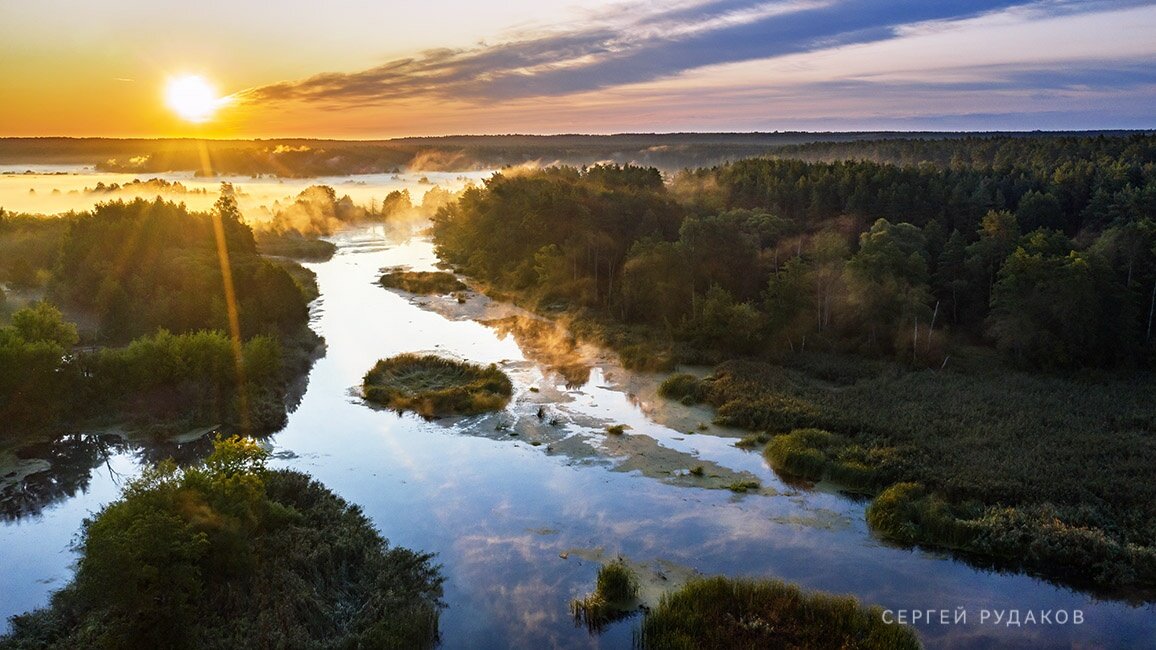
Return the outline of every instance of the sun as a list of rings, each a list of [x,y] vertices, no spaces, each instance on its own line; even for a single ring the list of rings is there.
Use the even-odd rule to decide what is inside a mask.
[[[213,115],[226,101],[222,98],[218,97],[215,88],[203,77],[199,75],[183,75],[168,79],[165,88],[165,101],[168,107],[185,120],[196,123],[207,122]]]

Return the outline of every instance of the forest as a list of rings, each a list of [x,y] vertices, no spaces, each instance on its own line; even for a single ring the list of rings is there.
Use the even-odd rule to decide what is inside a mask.
[[[617,348],[626,364],[668,370],[681,363],[722,364],[706,379],[675,375],[663,390],[670,398],[715,405],[719,422],[752,429],[751,446],[778,445],[771,462],[784,472],[878,497],[868,518],[876,532],[893,541],[955,550],[979,563],[1025,569],[1077,584],[1148,589],[1156,587],[1156,522],[1150,470],[1156,460],[1151,373],[1156,354],[1152,333],[1156,289],[1156,137],[1135,136],[944,141],[845,145],[858,153],[920,157],[918,166],[862,160],[824,161],[753,159],[663,177],[657,169],[618,165],[501,172],[438,213],[432,230],[441,258],[494,291],[567,321],[574,331]],[[926,148],[957,151],[946,158],[923,157]]]
[[[89,213],[50,218],[0,215],[0,241],[19,249],[6,270],[10,285],[39,289],[46,299],[15,310],[0,332],[0,416],[10,423],[6,436],[23,430],[42,431],[93,420],[126,419],[140,427],[225,426],[252,431],[273,431],[284,423],[287,382],[307,370],[317,339],[307,327],[306,287],[281,266],[259,256],[251,229],[243,223],[227,185],[211,213],[189,212],[184,206],[161,200],[101,203]]]

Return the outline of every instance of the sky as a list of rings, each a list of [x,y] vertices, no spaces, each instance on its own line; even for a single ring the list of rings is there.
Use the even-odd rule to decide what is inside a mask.
[[[0,0],[0,136],[223,137],[330,137],[363,139],[452,134],[676,132],[690,131],[1005,130],[1151,129],[1156,127],[1156,2],[1081,0],[973,0],[674,0],[670,2],[505,0],[499,3],[434,0],[409,3],[338,0],[320,3],[303,0],[166,2],[155,0]],[[193,123],[165,104],[165,84],[187,75],[200,75],[224,98],[210,119]]]

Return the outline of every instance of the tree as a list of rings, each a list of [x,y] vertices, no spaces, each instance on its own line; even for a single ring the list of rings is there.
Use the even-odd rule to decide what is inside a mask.
[[[892,224],[884,219],[878,219],[868,232],[861,235],[859,251],[847,262],[850,291],[849,301],[855,306],[859,323],[870,331],[869,344],[890,347],[891,341],[879,339],[879,332],[889,332],[893,340],[906,337],[906,332],[912,332],[915,339],[911,344],[916,346],[921,319],[930,330],[930,297],[924,236],[919,229],[908,223]]]
[[[44,300],[13,313],[10,323],[18,336],[27,343],[50,343],[66,350],[76,344],[79,339],[76,324],[64,321],[61,311]]]

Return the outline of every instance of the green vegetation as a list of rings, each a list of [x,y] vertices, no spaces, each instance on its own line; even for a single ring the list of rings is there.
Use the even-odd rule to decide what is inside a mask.
[[[1151,589],[1156,583],[1156,488],[1149,479],[1156,460],[1156,415],[1151,404],[1151,379],[1078,380],[1011,372],[967,373],[925,370],[912,372],[895,365],[805,355],[791,368],[753,362],[727,362],[697,387],[717,409],[719,423],[777,432],[765,451],[773,467],[786,474],[811,480],[829,480],[850,490],[878,495],[868,514],[873,529],[890,541],[956,550],[976,561],[1027,570],[1077,584]],[[807,418],[784,418],[782,404],[802,406]],[[839,375],[852,383],[839,385],[829,379]]]
[[[211,213],[191,213],[183,206],[159,200],[104,203],[92,211],[57,220],[0,219],[0,246],[28,241],[21,233],[35,232],[43,245],[28,245],[37,265],[50,264],[38,256],[54,240],[48,297],[88,326],[81,333],[50,303],[39,303],[12,313],[10,326],[0,329],[0,416],[11,425],[11,434],[42,431],[115,417],[117,422],[163,429],[220,425],[247,432],[269,432],[284,425],[287,381],[307,369],[318,340],[307,327],[306,294],[317,295],[312,273],[287,260],[273,263],[258,256],[249,227],[242,224],[231,187],[223,183],[221,197]],[[73,349],[83,336],[86,347]]]
[[[679,173],[664,185],[655,169],[610,165],[496,175],[436,215],[433,232],[440,256],[489,287],[565,320],[575,334],[612,346],[627,366],[655,368],[682,363],[722,363],[706,381],[675,374],[661,386],[662,394],[690,405],[705,400],[717,409],[716,422],[785,437],[773,440],[767,455],[783,473],[873,494],[895,483],[913,483],[948,506],[935,517],[919,515],[931,501],[903,492],[914,507],[893,508],[878,532],[899,542],[937,546],[1078,583],[1152,588],[1156,579],[1149,557],[1156,537],[1156,498],[1149,469],[1156,464],[1150,370],[1156,362],[1156,202],[1156,136],[972,138],[867,143],[874,160],[826,161],[824,152],[855,150],[852,144],[801,146],[811,160],[753,159]],[[941,521],[968,522],[968,535],[936,534]]]
[[[878,476],[872,467],[873,463],[866,450],[840,435],[817,429],[796,429],[788,434],[775,436],[765,448],[765,453],[773,468],[780,473],[813,481],[830,480],[847,489],[872,493],[877,489]]]
[[[443,295],[465,290],[469,288],[451,273],[445,272],[419,272],[398,270],[385,273],[381,277],[379,282],[383,287],[400,289],[415,294],[422,294]]]
[[[0,276],[0,284],[6,284],[13,289],[29,289],[43,287],[55,266],[61,243],[67,230],[67,223],[72,215],[65,215],[58,217],[46,217],[38,215],[14,214],[0,208]]]
[[[178,333],[210,329],[230,331],[230,320],[234,313],[243,339],[263,334],[281,337],[294,335],[307,326],[308,311],[302,295],[289,273],[259,256],[250,229],[241,222],[234,198],[226,184],[215,210],[209,214],[189,212],[184,206],[162,201],[111,202],[99,205],[90,213],[71,218],[50,292],[60,306],[88,315],[96,320],[101,341],[122,343],[162,328]]]
[[[0,328],[0,419],[12,428],[55,422],[68,411],[62,397],[72,395],[72,380],[74,373],[70,373],[67,352],[78,340],[77,327],[64,321],[59,310],[46,303],[42,302],[15,312],[11,318],[11,324]]]
[[[620,424],[607,427],[607,433],[611,435],[624,435],[626,426],[621,424]]]
[[[162,330],[155,335],[138,338],[126,347],[102,349],[79,359],[85,373],[79,381],[81,391],[88,397],[86,406],[94,418],[102,413],[115,413],[135,424],[174,427],[181,424],[188,428],[205,423],[223,425],[235,430],[271,432],[285,426],[285,377],[280,347],[274,338],[263,336],[254,337],[240,345],[239,354],[229,337],[220,332],[210,331],[175,335]]]
[[[743,494],[753,490],[757,490],[761,488],[761,483],[757,480],[735,480],[727,486],[729,490],[736,493]]]
[[[599,631],[609,623],[627,617],[636,610],[639,585],[638,577],[621,557],[602,566],[598,571],[595,591],[583,598],[571,601],[571,608],[576,624],[585,625],[592,633]]]
[[[701,650],[784,648],[854,648],[887,650],[916,649],[921,645],[912,630],[902,626],[885,624],[879,607],[864,608],[853,598],[801,592],[797,587],[774,580],[733,580],[717,577],[693,580],[676,592],[663,597],[658,607],[646,614],[641,631],[641,647],[668,650],[688,649]]]
[[[302,473],[264,468],[265,453],[254,441],[235,438],[221,441],[203,465],[179,469],[171,460],[150,468],[126,486],[122,496],[85,522],[78,545],[80,556],[73,581],[54,595],[49,607],[12,618],[12,635],[0,639],[0,648],[142,647],[195,648],[276,647],[315,648],[358,647],[421,648],[436,645],[442,578],[430,555],[388,546],[360,511]]]
[[[437,214],[433,231],[440,256],[468,273],[542,311],[567,311],[576,331],[614,346],[628,364],[667,365],[672,361],[713,362],[748,354],[782,355],[807,348],[906,360],[915,366],[940,366],[962,342],[985,337],[1011,364],[1038,369],[1151,366],[1156,356],[1152,319],[1156,281],[1156,224],[1150,215],[1156,193],[1156,137],[1131,138],[1036,141],[1039,152],[1020,161],[997,156],[992,164],[904,167],[865,161],[829,163],[758,159],[684,172],[664,186],[657,170],[628,166],[547,169],[516,175],[497,174]]]
[[[295,231],[284,233],[258,229],[254,231],[255,243],[258,251],[263,255],[281,257],[312,262],[322,262],[331,258],[336,251],[336,245],[330,242],[312,237],[307,237]]]
[[[512,395],[512,384],[509,378],[493,364],[485,367],[431,355],[404,354],[381,360],[365,375],[363,385],[364,396],[368,401],[400,411],[414,411],[425,417],[473,414],[502,409]]]
[[[658,390],[659,394],[670,399],[679,401],[686,405],[691,405],[699,403],[705,400],[705,394],[701,391],[702,384],[696,376],[683,373],[678,373],[672,375],[661,383]]]

